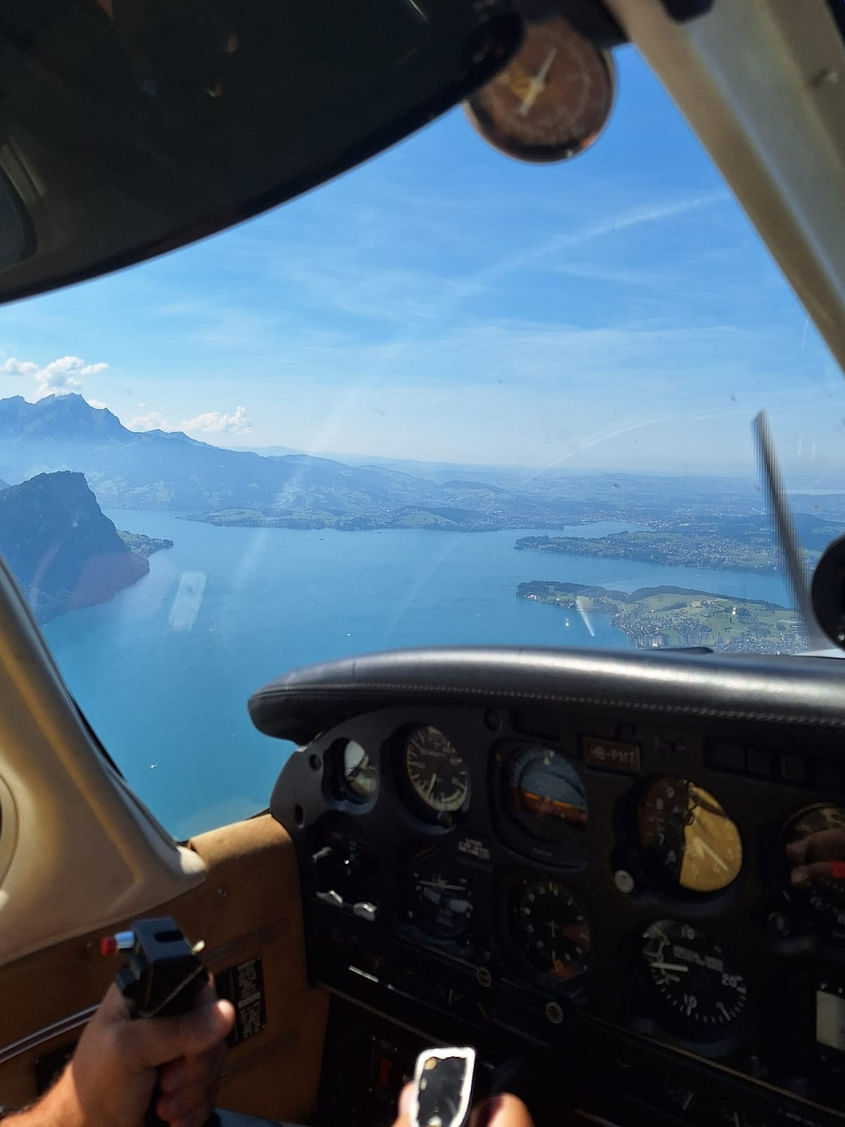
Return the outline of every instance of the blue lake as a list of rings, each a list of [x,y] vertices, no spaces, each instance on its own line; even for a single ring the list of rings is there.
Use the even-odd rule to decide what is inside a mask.
[[[265,807],[273,783],[291,748],[254,731],[245,708],[248,695],[275,675],[293,667],[340,656],[402,646],[438,644],[510,644],[627,647],[627,639],[602,619],[593,621],[594,636],[577,615],[514,597],[518,582],[535,579],[580,582],[627,590],[646,585],[675,585],[790,604],[789,593],[780,577],[516,551],[514,541],[531,530],[473,534],[409,531],[347,533],[215,527],[181,520],[169,512],[108,512],[119,528],[172,538],[175,547],[152,556],[150,574],[106,604],[78,611],[47,623],[45,633],[72,692],[134,789],[173,834],[183,837]],[[572,535],[598,535],[627,526],[607,523],[569,529]]]

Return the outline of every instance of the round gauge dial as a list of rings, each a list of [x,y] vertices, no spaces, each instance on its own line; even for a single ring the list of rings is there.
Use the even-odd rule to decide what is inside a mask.
[[[583,783],[574,765],[558,751],[538,745],[519,750],[509,763],[506,778],[508,805],[511,813],[524,829],[535,836],[557,840],[567,836],[570,829],[583,830],[587,821],[587,801]]]
[[[724,889],[736,879],[742,866],[742,847],[739,831],[713,796],[690,781],[675,777],[663,777],[653,782],[642,797],[638,809],[638,837],[648,866],[657,877],[670,886],[698,893],[708,893]]]
[[[559,981],[566,981],[584,972],[588,967],[591,943],[590,928],[585,908],[578,898],[556,880],[541,878],[520,880],[513,891],[510,908],[510,919],[512,936],[524,954],[538,970]]]
[[[613,102],[615,86],[614,68],[610,56],[579,34],[565,18],[557,16],[540,22],[526,24],[524,40],[516,56],[500,74],[475,93],[464,105],[467,115],[474,126],[488,142],[508,155],[528,161],[545,162],[562,160],[576,155],[591,145],[607,122]]]
[[[403,761],[405,773],[414,797],[430,813],[436,815],[453,814],[461,810],[469,800],[470,790],[470,775],[468,766],[445,735],[435,727],[427,725],[415,728],[405,737]]]
[[[359,742],[349,739],[343,746],[341,752],[341,774],[344,793],[354,801],[365,802],[374,798],[378,790],[378,776],[376,768],[365,748]]]
[[[438,850],[428,850],[411,860],[408,876],[409,906],[408,919],[434,938],[455,939],[467,932],[472,916],[473,906],[470,880],[454,859]]]
[[[790,896],[803,910],[809,921],[821,930],[841,935],[845,933],[845,809],[830,805],[820,805],[803,810],[790,823],[786,836],[786,856],[790,871]]]
[[[669,920],[660,920],[650,925],[643,934],[642,955],[649,992],[660,1016],[666,1024],[683,1032],[706,1036],[718,1036],[739,1019],[745,1008],[748,991],[743,977],[727,964],[721,947],[710,941],[702,932],[686,923]]]

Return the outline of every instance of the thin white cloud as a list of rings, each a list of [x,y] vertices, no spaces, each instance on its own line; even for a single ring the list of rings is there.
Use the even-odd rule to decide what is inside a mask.
[[[303,297],[309,299],[318,307],[330,306],[341,313],[374,320],[396,322],[405,325],[411,322],[426,322],[442,316],[443,312],[477,295],[481,288],[473,282],[446,277],[442,274],[421,269],[399,269],[391,266],[362,269],[361,265],[325,264],[316,272],[311,263],[303,259],[297,262],[289,261],[277,268],[278,274]]]
[[[278,311],[262,315],[257,314],[254,309],[210,297],[200,301],[183,300],[167,302],[156,307],[156,313],[173,326],[180,335],[188,333],[195,342],[205,347],[233,350],[254,349],[256,341],[274,333],[280,328],[280,315]]]
[[[672,283],[674,276],[666,270],[646,269],[634,267],[626,268],[616,268],[612,266],[604,266],[588,261],[564,261],[550,266],[552,273],[611,285],[640,287],[647,286],[657,287],[664,293],[666,285]]]
[[[31,361],[19,361],[13,357],[9,357],[3,364],[2,371],[9,374],[24,376],[29,376],[38,371],[38,365]]]
[[[754,464],[748,421],[763,403],[772,407],[781,395],[796,397],[809,412],[811,394],[820,397],[828,386],[820,354],[808,359],[788,346],[795,329],[788,324],[762,332],[757,326],[728,323],[680,324],[676,318],[659,318],[596,328],[523,319],[490,318],[430,332],[420,339],[358,339],[352,335],[327,335],[316,349],[308,334],[290,336],[283,359],[270,366],[276,402],[267,404],[254,428],[261,445],[282,444],[314,452],[380,453],[395,457],[538,465],[672,465],[685,468],[716,461]],[[844,391],[831,383],[838,402]]]
[[[127,425],[128,429],[137,431],[164,430],[169,430],[173,428],[159,411],[152,411],[144,415],[135,417],[129,421]]]
[[[231,415],[219,412],[207,412],[181,423],[181,427],[188,432],[213,433],[247,433],[253,428],[243,405],[239,405]]]
[[[721,203],[729,198],[724,189],[664,200],[657,203],[630,207],[614,215],[588,224],[562,235],[539,242],[525,251],[503,259],[475,275],[472,281],[483,284],[498,280],[510,274],[554,257],[562,252],[610,235],[614,235],[648,224],[662,222]]]
[[[76,356],[65,356],[56,359],[43,366],[29,360],[20,361],[13,357],[6,359],[1,367],[4,373],[33,379],[35,383],[34,399],[37,400],[49,395],[60,395],[82,391],[82,378],[99,374],[108,368],[108,364],[103,362],[87,363],[81,358]]]
[[[362,263],[359,246],[344,257],[344,244],[334,248],[329,260],[318,241],[290,249],[283,257],[265,247],[252,252],[263,257],[271,281],[283,285],[287,299],[373,321],[396,322],[406,327],[408,337],[430,332],[431,323],[454,316],[467,302],[482,299],[513,274],[544,270],[556,273],[571,260],[574,251],[595,253],[595,244],[601,241],[609,250],[627,247],[627,239],[658,224],[663,238],[673,221],[725,202],[730,197],[723,189],[688,193],[619,209],[598,219],[580,221],[569,219],[563,234],[531,240],[515,253],[501,255],[479,269],[447,274],[431,264],[431,254],[425,256],[426,266],[396,265],[388,246]],[[256,326],[250,325],[244,339],[253,345]],[[629,286],[642,284],[629,270],[625,281]],[[460,246],[471,236],[455,231],[456,245]],[[652,272],[652,281],[656,286],[667,281]],[[618,285],[622,279],[612,276],[606,280]],[[320,270],[314,270],[315,258],[321,261]],[[182,314],[185,302],[174,307]]]

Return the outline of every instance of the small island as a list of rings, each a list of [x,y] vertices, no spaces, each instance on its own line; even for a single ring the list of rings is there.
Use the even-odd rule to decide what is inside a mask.
[[[118,529],[118,535],[133,554],[147,559],[156,552],[174,547],[174,543],[171,539],[165,538],[152,537],[141,533],[136,533]]]
[[[642,588],[629,593],[581,584],[550,581],[532,581],[519,584],[516,597],[548,604],[589,617],[593,615],[604,616],[638,648],[706,646],[718,652],[796,652],[806,648],[806,639],[797,614],[776,604],[669,586]]]

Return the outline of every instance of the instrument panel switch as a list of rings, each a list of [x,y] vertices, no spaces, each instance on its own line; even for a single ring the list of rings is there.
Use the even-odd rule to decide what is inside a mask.
[[[378,912],[378,906],[370,901],[361,901],[354,904],[352,910],[354,916],[369,922],[375,922]]]
[[[635,887],[635,882],[631,873],[623,869],[619,869],[614,874],[614,882],[618,891],[626,895],[632,893]]]
[[[317,899],[324,903],[337,908],[344,908],[344,902],[342,896],[333,889],[322,891],[317,891],[316,894]]]

